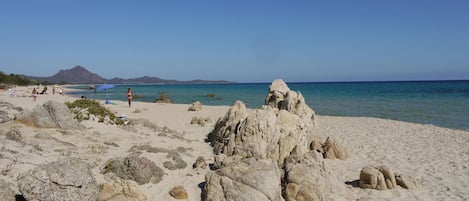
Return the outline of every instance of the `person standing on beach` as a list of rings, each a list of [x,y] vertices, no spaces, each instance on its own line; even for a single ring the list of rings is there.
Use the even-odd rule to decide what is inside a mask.
[[[132,93],[131,88],[128,88],[127,95],[127,96],[129,107],[131,107],[132,97]]]
[[[33,88],[32,93],[33,101],[36,101],[37,96],[37,92],[36,88]]]

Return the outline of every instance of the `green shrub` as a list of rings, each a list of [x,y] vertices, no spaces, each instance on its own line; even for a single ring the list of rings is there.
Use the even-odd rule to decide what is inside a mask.
[[[104,119],[105,120],[107,116],[109,120],[109,123],[113,124],[122,125],[124,122],[113,113],[106,108],[101,105],[100,104],[100,103],[94,100],[88,99],[79,99],[72,102],[73,103],[67,102],[65,103],[73,113],[78,121],[86,120],[90,119],[90,115],[94,115],[98,117],[98,122],[104,122]]]

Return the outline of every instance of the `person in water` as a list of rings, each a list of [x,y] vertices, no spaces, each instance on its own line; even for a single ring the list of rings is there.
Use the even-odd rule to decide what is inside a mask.
[[[131,88],[129,88],[128,87],[127,96],[129,107],[131,107],[131,104],[133,96],[132,93]]]

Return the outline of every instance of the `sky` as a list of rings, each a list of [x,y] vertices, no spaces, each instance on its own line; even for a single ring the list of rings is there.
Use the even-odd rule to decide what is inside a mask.
[[[226,80],[240,82],[269,82],[279,77],[289,82],[354,81],[421,80],[442,80],[469,79],[469,1],[445,0],[438,1],[420,0],[327,1],[235,0],[200,0],[134,1],[40,0],[0,0],[0,72],[38,76],[52,76],[60,70],[80,65],[105,78],[134,78],[144,76],[155,76],[164,79],[189,80],[197,79],[214,80]]]

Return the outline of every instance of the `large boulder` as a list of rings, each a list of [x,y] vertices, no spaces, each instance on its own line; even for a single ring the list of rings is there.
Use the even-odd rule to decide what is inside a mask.
[[[0,123],[4,123],[12,120],[13,118],[14,120],[14,116],[20,112],[24,110],[23,109],[19,107],[17,107],[7,102],[1,101],[0,102]]]
[[[101,190],[98,197],[98,201],[146,201],[147,199],[146,195],[142,192],[141,192],[137,183],[133,181],[129,180],[123,180],[119,178],[118,178],[110,183],[106,183],[102,184]]]
[[[206,175],[206,181],[205,192],[207,201],[225,201],[229,200],[248,201],[280,201],[284,200],[281,194],[281,172],[276,162],[271,160],[258,160],[254,158],[246,158],[234,162],[224,167]]]
[[[119,177],[126,180],[132,180],[136,182],[140,185],[145,184],[150,182],[157,183],[162,180],[164,173],[162,169],[156,166],[154,162],[144,157],[130,156],[125,157],[118,157],[111,159],[107,161],[102,171],[103,175],[109,172],[113,172],[115,174]]]
[[[70,110],[64,103],[60,103],[56,101],[50,100],[41,105],[36,106],[32,111],[28,110],[25,110],[17,115],[17,120],[27,125],[34,126],[40,128],[53,128],[76,129],[84,127],[78,123],[74,118]]]
[[[283,165],[285,159],[296,146],[303,153],[309,149],[308,143],[311,139],[313,131],[310,122],[305,122],[296,115],[284,110],[279,110],[268,107],[249,113],[241,102],[237,102],[229,111],[225,117],[217,122],[215,129],[209,137],[214,148],[215,154],[224,154],[227,156],[238,155],[244,157],[253,157],[259,159],[272,159],[277,161],[279,165]]]
[[[296,162],[293,160],[286,165],[285,172],[285,180],[284,196],[285,200],[289,201],[306,200],[310,201],[331,200],[355,200],[353,194],[338,180],[336,176],[325,167],[321,155],[317,152],[312,151],[306,154],[302,161]]]
[[[39,166],[29,171],[18,176],[17,180],[19,190],[26,200],[71,201],[96,200],[99,192],[97,183],[93,177],[90,166],[82,160],[75,158],[64,158],[64,159]]]

